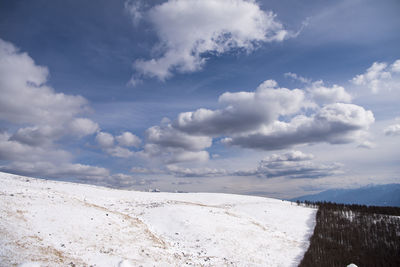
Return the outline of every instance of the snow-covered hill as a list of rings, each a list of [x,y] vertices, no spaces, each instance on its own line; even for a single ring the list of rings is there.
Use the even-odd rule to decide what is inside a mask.
[[[198,193],[153,193],[119,190],[80,184],[50,181],[0,173],[0,266],[13,266],[34,261],[42,266],[179,266],[187,265],[204,266],[297,266],[308,246],[308,238],[312,233],[315,223],[315,209],[300,207],[285,201],[258,197],[224,194]]]

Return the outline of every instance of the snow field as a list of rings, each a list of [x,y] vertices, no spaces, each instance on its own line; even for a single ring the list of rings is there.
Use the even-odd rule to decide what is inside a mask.
[[[309,246],[308,239],[315,225],[315,209],[298,206],[286,201],[250,196],[204,193],[153,193],[111,189],[88,185],[51,181],[0,173],[0,266],[17,266],[24,263],[28,266],[213,266],[296,266]]]

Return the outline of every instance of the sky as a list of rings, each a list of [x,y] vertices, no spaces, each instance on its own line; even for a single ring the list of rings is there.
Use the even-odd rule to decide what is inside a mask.
[[[214,0],[114,1],[43,1],[14,0],[0,2],[0,171],[51,179],[86,183],[139,190],[158,189],[163,191],[240,193],[280,198],[289,198],[333,188],[355,188],[371,184],[400,183],[400,32],[400,2],[396,0],[374,1],[370,0],[338,1],[309,0],[293,1]]]

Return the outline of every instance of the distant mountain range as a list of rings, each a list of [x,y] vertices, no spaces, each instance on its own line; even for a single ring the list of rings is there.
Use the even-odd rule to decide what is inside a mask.
[[[352,204],[370,205],[379,206],[395,206],[400,207],[400,184],[386,184],[384,185],[371,185],[363,187],[356,189],[333,189],[324,191],[317,194],[303,196],[290,199],[292,201],[298,201],[296,200],[305,201],[305,200],[312,201],[328,201],[337,203]]]

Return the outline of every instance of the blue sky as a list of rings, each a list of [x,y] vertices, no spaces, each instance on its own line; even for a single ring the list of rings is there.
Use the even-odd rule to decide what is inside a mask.
[[[379,184],[399,182],[400,112],[398,105],[400,98],[400,33],[400,3],[396,1],[317,1],[173,0],[167,1],[7,1],[0,2],[0,93],[0,170],[35,176],[138,189],[157,188],[167,191],[207,191],[265,195],[275,197],[291,197],[337,187],[356,187],[372,183]]]

